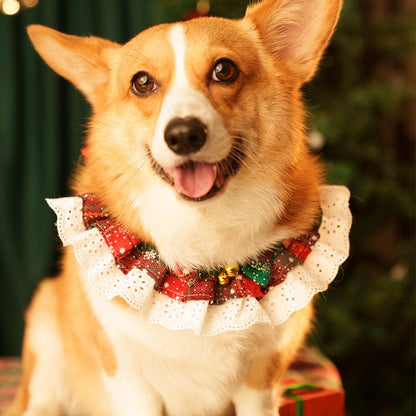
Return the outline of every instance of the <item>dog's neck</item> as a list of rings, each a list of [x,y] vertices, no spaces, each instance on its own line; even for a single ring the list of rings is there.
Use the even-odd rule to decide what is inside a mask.
[[[97,181],[85,175],[81,168],[74,189],[76,193],[94,192],[105,204],[116,219],[123,218],[122,224],[142,239],[156,246],[162,258],[169,267],[198,268],[217,268],[232,263],[242,264],[286,238],[292,238],[308,232],[311,228],[319,211],[319,192],[317,183],[303,181],[291,191],[281,192],[268,185],[245,186],[244,182],[232,181],[229,185],[229,189],[215,201],[207,201],[203,203],[184,201],[168,186],[164,186],[148,189],[142,194],[138,191],[131,192],[124,198],[119,198],[115,204],[113,198],[106,198],[106,194],[97,188]]]

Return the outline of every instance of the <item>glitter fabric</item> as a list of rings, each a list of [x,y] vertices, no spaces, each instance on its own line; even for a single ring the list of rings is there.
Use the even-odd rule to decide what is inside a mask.
[[[168,269],[159,255],[156,248],[144,242],[116,222],[94,194],[81,195],[83,202],[82,209],[84,224],[87,229],[97,228],[108,246],[117,266],[124,274],[128,274],[132,269],[146,270],[149,276],[155,281],[154,288],[158,292],[185,303],[190,300],[206,300],[211,304],[220,305],[233,298],[253,297],[259,300],[273,287],[283,282],[286,278],[288,272],[298,265],[303,264],[319,237],[317,230],[319,223],[309,234],[293,239],[289,239],[277,244],[273,249],[265,252],[256,259],[252,259],[246,264],[240,266],[240,272],[226,284],[219,284],[218,276],[221,270],[181,270],[173,271]]]
[[[93,216],[84,215],[84,200],[80,197],[71,197],[46,200],[57,215],[57,229],[63,244],[72,248],[79,265],[80,277],[90,296],[103,296],[109,300],[120,298],[137,311],[139,318],[148,323],[160,325],[171,330],[189,330],[196,334],[211,336],[228,331],[240,331],[257,324],[281,325],[296,311],[306,306],[317,293],[324,292],[335,278],[341,265],[349,255],[349,235],[352,219],[348,204],[350,194],[347,188],[340,186],[322,186],[320,190],[321,222],[318,230],[320,239],[313,240],[318,234],[310,236],[314,243],[309,247],[302,238],[286,240],[272,250],[273,256],[263,255],[245,265],[227,265],[217,274],[199,271],[182,271],[172,275],[160,260],[157,252],[135,240],[124,229],[115,235],[115,223],[110,221],[107,211],[96,201],[91,202],[89,211],[97,210]],[[232,272],[227,285],[218,285],[219,276],[230,270],[238,270],[238,275]],[[255,296],[232,297],[244,289]],[[118,244],[111,249],[106,242],[114,238]],[[211,303],[210,295],[215,290],[216,304]],[[279,256],[280,249],[289,255],[283,257]],[[299,261],[298,266],[292,266],[293,261]]]

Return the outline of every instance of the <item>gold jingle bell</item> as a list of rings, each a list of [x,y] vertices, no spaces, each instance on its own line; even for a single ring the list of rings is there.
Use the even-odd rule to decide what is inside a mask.
[[[239,270],[239,266],[237,264],[233,264],[228,266],[225,268],[225,271],[228,277],[235,278],[238,274]]]
[[[239,271],[239,267],[237,264],[233,264],[226,267],[225,270],[221,271],[218,276],[219,283],[222,285],[228,285],[230,281],[230,278],[234,278],[237,277]]]
[[[219,273],[218,278],[220,285],[225,285],[229,284],[230,279],[227,275],[225,271],[226,270],[224,270]]]

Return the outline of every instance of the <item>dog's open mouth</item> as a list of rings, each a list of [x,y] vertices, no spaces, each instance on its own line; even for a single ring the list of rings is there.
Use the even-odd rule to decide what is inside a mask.
[[[177,167],[169,168],[160,166],[157,161],[153,158],[149,149],[149,155],[153,167],[160,176],[166,181],[172,185],[183,198],[194,201],[202,201],[211,198],[224,188],[229,178],[237,173],[241,166],[242,161],[244,157],[241,140],[237,140],[227,158],[217,163],[211,163],[196,161],[190,161]]]

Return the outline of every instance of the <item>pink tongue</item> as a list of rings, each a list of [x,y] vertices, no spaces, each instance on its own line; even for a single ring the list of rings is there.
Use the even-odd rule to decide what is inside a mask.
[[[193,199],[200,198],[208,194],[213,187],[216,180],[216,175],[214,171],[214,165],[206,163],[195,162],[181,167],[171,168],[166,168],[164,169],[167,174],[173,178],[176,189],[184,195]]]

